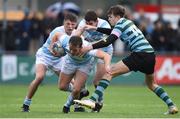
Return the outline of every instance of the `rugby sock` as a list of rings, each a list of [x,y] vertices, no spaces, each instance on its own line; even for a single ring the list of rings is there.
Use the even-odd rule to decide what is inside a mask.
[[[103,102],[103,94],[102,96],[98,98],[98,102]],[[95,88],[97,88],[97,85],[94,85]]]
[[[24,104],[30,106],[31,102],[32,102],[31,99],[28,99],[27,96],[24,100]]]
[[[103,95],[104,90],[109,86],[110,82],[110,81],[106,79],[102,79],[102,81],[101,79],[95,91],[90,98],[92,100],[96,102],[99,98],[100,97],[104,96]]]
[[[67,102],[63,105],[65,106],[70,108],[70,107],[73,103],[73,97],[71,93],[68,97]]]
[[[98,102],[103,103],[103,94],[100,98],[99,96]]]
[[[158,86],[159,87],[155,88],[154,92],[155,92],[157,96],[161,98],[167,105],[169,107],[173,105],[174,105],[172,101],[169,97],[167,93],[164,91],[162,87]]]

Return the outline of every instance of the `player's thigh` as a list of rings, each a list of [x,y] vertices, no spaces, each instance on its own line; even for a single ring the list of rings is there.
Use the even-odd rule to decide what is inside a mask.
[[[130,71],[128,67],[122,62],[122,60],[116,63],[117,64],[112,64],[111,67],[112,76],[114,77],[122,74],[127,73]]]
[[[35,70],[36,72],[36,79],[40,79],[44,78],[45,74],[47,70],[46,66],[43,64],[36,64]]]
[[[98,73],[96,74],[101,75],[105,74],[106,70],[105,69],[105,64],[103,63],[98,63],[97,66],[97,71]]]
[[[61,72],[60,75],[60,79],[58,83],[59,87],[63,88],[68,86],[71,81],[73,77],[73,74],[67,74],[63,72]]]
[[[101,79],[106,72],[104,63],[97,63],[96,67],[97,65],[96,69],[97,68],[94,80],[97,81]]]
[[[85,84],[88,77],[88,74],[85,73],[79,70],[76,71],[76,76],[74,82],[74,88],[76,91],[80,91],[81,89]]]

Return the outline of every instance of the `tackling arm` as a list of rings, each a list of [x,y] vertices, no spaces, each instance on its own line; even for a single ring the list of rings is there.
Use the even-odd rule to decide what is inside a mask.
[[[110,71],[111,57],[112,56],[107,53],[101,50],[97,50],[96,55],[96,57],[103,59],[105,64],[105,68],[107,72],[111,72]]]
[[[86,30],[95,30],[104,34],[110,35],[112,31],[112,29],[108,28],[98,27],[90,25],[85,25],[84,28]]]
[[[117,40],[118,38],[116,35],[112,34],[110,35],[105,39],[99,41],[93,44],[92,43],[92,48],[95,49],[96,49],[109,46],[111,44]]]
[[[97,27],[96,31],[100,32],[104,34],[110,35],[112,31],[112,29],[106,28]]]
[[[81,36],[84,31],[84,27],[79,27],[79,28],[73,31],[71,35],[72,36]]]

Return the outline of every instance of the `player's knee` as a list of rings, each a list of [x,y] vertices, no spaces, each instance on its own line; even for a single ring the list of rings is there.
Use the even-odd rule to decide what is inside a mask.
[[[36,75],[35,81],[39,83],[41,83],[43,81],[44,77],[45,76],[39,75],[37,77]]]
[[[59,85],[58,86],[59,90],[66,91],[67,90],[67,86],[62,84],[61,84]]]

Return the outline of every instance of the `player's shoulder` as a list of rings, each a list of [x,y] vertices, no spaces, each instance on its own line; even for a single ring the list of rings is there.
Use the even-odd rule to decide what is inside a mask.
[[[60,33],[59,35],[60,39],[64,39],[62,40],[66,39],[64,40],[70,39],[70,36],[65,33]]]
[[[129,20],[131,19],[122,18],[118,20],[116,25],[122,25],[133,21]]]
[[[53,33],[61,32],[65,32],[64,27],[65,26],[60,26],[55,28],[51,31],[51,35]]]
[[[84,19],[80,20],[78,27],[79,26],[81,26],[86,24],[85,19]]]
[[[63,47],[66,47],[67,46],[69,42],[70,36],[64,33],[60,34],[60,36],[58,37],[58,41],[62,44]]]
[[[65,27],[63,26],[57,26],[59,27],[55,27],[53,30],[53,31],[57,30],[62,29]]]
[[[108,22],[109,21],[103,20],[105,19],[98,18],[98,27],[108,27],[109,29],[110,25]]]
[[[98,17],[98,22],[107,22],[107,20],[103,19]]]

